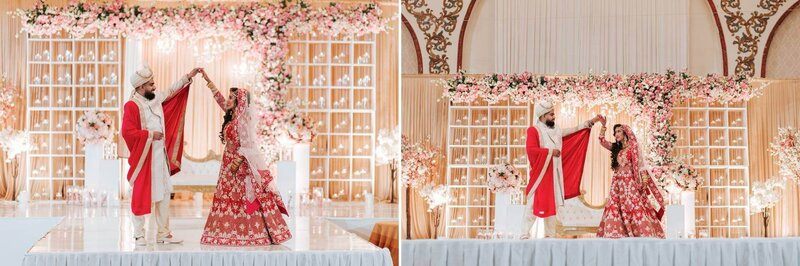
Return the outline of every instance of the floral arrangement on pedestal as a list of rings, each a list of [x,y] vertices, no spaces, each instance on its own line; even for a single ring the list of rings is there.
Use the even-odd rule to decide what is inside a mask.
[[[704,184],[704,178],[700,176],[697,171],[687,164],[683,163],[676,164],[673,164],[663,167],[652,169],[649,174],[656,176],[656,183],[661,189],[673,194],[679,193],[683,191],[695,191]],[[666,171],[667,172],[657,172],[660,171]]]
[[[495,193],[500,192],[510,192],[519,188],[523,181],[523,177],[515,167],[507,162],[492,167],[488,169],[488,187],[490,191]]]
[[[377,139],[377,146],[375,150],[375,159],[376,165],[389,165],[390,169],[391,188],[390,203],[396,203],[396,195],[397,171],[400,166],[400,162],[402,158],[402,140],[400,127],[398,126],[392,130],[382,129],[379,132]]]
[[[294,2],[284,1],[276,3],[255,2],[233,5],[218,3],[200,6],[158,8],[127,5],[123,0],[114,0],[107,2],[73,1],[62,7],[47,5],[41,0],[31,9],[20,9],[14,13],[23,22],[22,32],[32,35],[50,35],[63,31],[79,38],[89,32],[97,32],[101,35],[143,38],[166,36],[169,43],[188,39],[192,43],[212,38],[220,40],[235,49],[245,51],[246,59],[259,62],[253,94],[253,100],[259,108],[260,120],[259,134],[263,149],[272,157],[280,153],[276,148],[277,138],[274,133],[287,127],[283,124],[290,121],[286,95],[291,78],[284,61],[289,49],[289,38],[294,34],[322,34],[326,36],[350,36],[357,37],[386,31],[392,16],[381,17],[382,10],[375,3],[342,5],[333,2],[327,7],[313,8],[303,1]]]
[[[295,112],[288,115],[287,119],[281,124],[285,125],[285,132],[289,139],[296,143],[311,143],[316,136],[316,132],[314,122],[309,119],[304,113]]]
[[[401,182],[406,188],[406,239],[411,239],[410,222],[410,201],[412,189],[417,189],[429,180],[436,180],[439,174],[437,161],[441,158],[441,154],[438,149],[431,145],[429,138],[422,142],[413,142],[406,136],[402,136],[401,138],[402,148],[401,146],[402,155],[401,168],[402,166],[401,177]],[[428,218],[441,219],[440,212],[436,212],[437,216]],[[432,231],[436,232],[437,227]],[[427,184],[432,187],[432,184]],[[429,192],[434,190],[430,190],[426,192]]]
[[[436,185],[433,183],[427,183],[419,191],[420,196],[427,202],[428,206],[427,212],[431,222],[428,227],[428,234],[435,239],[437,238],[437,232],[442,220],[442,215],[445,209],[446,204],[452,201],[453,199],[449,193],[448,187],[443,185]]]
[[[777,159],[777,163],[780,167],[781,175],[787,177],[796,182],[800,182],[800,145],[797,145],[797,142],[800,137],[800,131],[791,127],[784,128],[779,128],[779,133],[774,142],[770,144],[770,154]]]
[[[649,151],[646,156],[656,174],[667,174],[674,164],[682,164],[672,157],[671,153],[677,138],[670,128],[669,123],[672,116],[672,107],[685,100],[694,99],[704,102],[730,103],[748,100],[759,95],[763,87],[753,88],[746,76],[728,77],[713,75],[693,77],[684,72],[677,72],[670,70],[663,74],[655,73],[643,73],[630,75],[610,74],[594,74],[562,77],[537,75],[529,72],[509,74],[468,75],[462,70],[453,77],[442,82],[444,89],[443,97],[448,98],[451,103],[470,103],[482,99],[491,104],[508,99],[515,103],[532,103],[539,100],[545,100],[567,104],[570,108],[579,106],[590,108],[597,106],[617,105],[616,110],[625,110],[632,117],[636,117],[638,122],[648,126],[645,151]]]
[[[786,181],[785,179],[777,177],[773,177],[764,182],[753,182],[751,187],[750,204],[750,210],[751,214],[763,213],[762,215],[764,226],[764,237],[767,237],[770,214],[770,208],[774,207],[780,199],[783,189],[785,189]]]
[[[113,122],[112,118],[108,115],[102,112],[95,110],[90,111],[85,111],[83,115],[78,120],[75,127],[77,138],[82,142],[92,144],[105,143],[103,142],[111,141],[114,133]]]

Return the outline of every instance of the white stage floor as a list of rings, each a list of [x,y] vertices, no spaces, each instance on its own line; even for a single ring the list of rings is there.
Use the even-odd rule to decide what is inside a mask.
[[[199,242],[210,206],[197,207],[190,202],[180,202],[172,203],[170,225],[175,237],[184,240],[184,244],[174,245],[155,244],[155,225],[148,226],[148,246],[135,246],[131,216],[128,205],[116,207],[89,207],[73,206],[62,203],[34,203],[24,209],[9,205],[0,206],[0,217],[64,217],[64,219],[32,247],[25,256],[23,265],[250,265],[340,265],[391,265],[391,259],[387,250],[382,249],[328,221],[325,217],[349,217],[369,219],[396,217],[397,205],[376,204],[374,211],[370,214],[363,203],[332,203],[324,208],[304,208],[287,220],[293,235],[291,240],[281,245],[253,247],[230,247],[201,245]]]

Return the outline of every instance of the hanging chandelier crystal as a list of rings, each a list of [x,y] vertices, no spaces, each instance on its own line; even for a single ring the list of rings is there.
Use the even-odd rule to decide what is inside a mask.
[[[173,52],[175,47],[175,40],[174,40],[167,38],[159,38],[156,42],[156,47],[158,51],[164,54],[169,54]]]
[[[211,37],[196,41],[192,41],[192,47],[193,55],[197,60],[201,62],[210,63],[216,60],[218,56],[223,54],[227,48],[227,44],[223,39],[219,39],[215,37]]]

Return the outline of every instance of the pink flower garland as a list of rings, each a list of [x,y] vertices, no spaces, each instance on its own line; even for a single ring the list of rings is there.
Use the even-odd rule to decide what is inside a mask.
[[[356,4],[344,6],[334,3],[324,8],[312,9],[304,2],[288,3],[253,3],[229,6],[218,3],[200,7],[194,5],[184,8],[164,8],[129,6],[121,0],[99,3],[74,0],[64,7],[49,6],[40,0],[32,9],[20,9],[15,13],[23,23],[22,31],[32,35],[51,35],[63,30],[78,38],[89,32],[97,31],[104,36],[131,35],[138,38],[166,35],[175,40],[191,38],[197,40],[212,37],[221,37],[233,43],[237,49],[246,50],[246,56],[260,60],[259,81],[254,92],[255,100],[263,108],[262,126],[260,130],[263,143],[275,143],[275,137],[268,133],[287,128],[286,123],[290,121],[285,97],[291,78],[283,62],[288,50],[288,37],[294,33],[308,33],[313,31],[329,36],[361,36],[386,31],[390,18],[380,17],[381,10],[376,4]]]
[[[774,142],[770,143],[770,147],[769,150],[772,156],[777,159],[776,165],[777,163],[780,167],[780,174],[795,181],[800,181],[800,145],[797,144],[798,139],[800,139],[800,131],[791,127],[787,127],[785,128],[779,128],[779,134],[775,138]]]
[[[404,134],[401,138],[402,166],[402,179],[401,183],[407,187],[416,188],[425,183],[428,178],[432,178],[438,175],[438,167],[436,163],[439,158],[440,154],[439,150],[430,145],[428,141],[424,143],[412,143]]]
[[[546,100],[563,102],[566,100],[575,101],[584,106],[592,107],[609,103],[615,103],[625,109],[630,116],[644,118],[649,124],[651,150],[648,156],[654,167],[653,171],[657,178],[664,179],[661,175],[689,169],[670,155],[677,138],[668,125],[672,115],[672,107],[683,100],[694,99],[707,103],[714,102],[727,103],[745,101],[759,95],[761,88],[753,88],[745,77],[726,77],[710,74],[704,77],[692,77],[683,72],[668,70],[665,74],[645,73],[631,75],[609,74],[593,74],[582,76],[561,77],[537,75],[527,72],[516,74],[491,74],[475,77],[467,76],[463,70],[452,78],[444,81],[445,90],[443,96],[453,103],[469,103],[482,99],[491,104],[508,99],[517,104],[533,103],[538,100]],[[692,174],[688,170],[684,174]]]

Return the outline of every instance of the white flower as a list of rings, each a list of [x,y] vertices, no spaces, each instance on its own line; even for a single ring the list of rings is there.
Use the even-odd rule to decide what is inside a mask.
[[[488,188],[493,192],[500,192],[511,191],[517,188],[522,182],[522,177],[518,170],[513,166],[507,162],[502,163],[504,164],[497,165],[489,169],[488,174]]]
[[[111,140],[114,132],[112,119],[106,114],[96,110],[91,111],[85,111],[83,115],[79,118],[75,128],[76,133],[79,140],[86,143],[100,143]]]
[[[795,181],[800,181],[800,145],[796,145],[800,138],[800,131],[791,127],[779,128],[779,133],[774,142],[770,143],[770,154],[777,159],[777,163],[780,167],[780,174]]]
[[[402,160],[398,160],[402,168],[401,174],[401,179],[404,186],[414,188],[418,187],[427,179],[435,179],[438,175],[438,167],[436,163],[439,158],[439,151],[428,142],[424,143],[412,143],[406,136],[401,136],[401,155]]]
[[[753,182],[750,200],[750,210],[752,214],[764,212],[768,208],[774,207],[780,199],[781,195],[781,191],[785,188],[785,182],[784,178],[774,177],[764,182]]]
[[[674,180],[670,180],[669,179],[668,184],[665,188],[668,193],[673,194],[681,193],[684,190],[679,186],[678,186],[676,182]]]
[[[436,208],[441,207],[445,205],[452,200],[451,196],[448,192],[448,187],[441,185],[435,185],[432,183],[427,183],[418,193],[425,199],[428,204],[428,210],[432,210]]]
[[[6,154],[8,160],[15,158],[18,155],[24,152],[30,151],[32,148],[30,141],[30,137],[28,132],[24,131],[14,131],[10,129],[6,129],[0,132],[0,146]]]
[[[400,127],[395,127],[391,132],[386,129],[381,129],[377,138],[378,144],[375,150],[375,159],[377,165],[383,165],[398,161],[402,158],[401,141],[401,136]]]

